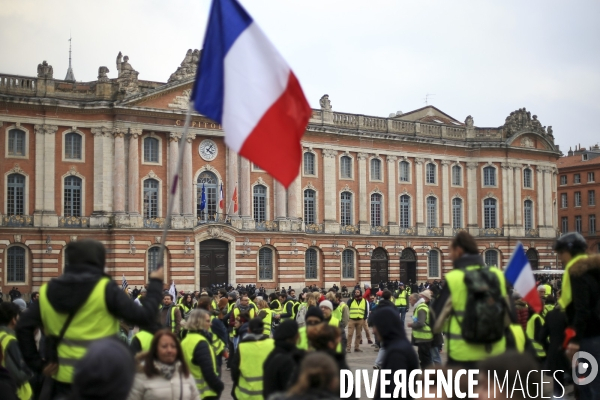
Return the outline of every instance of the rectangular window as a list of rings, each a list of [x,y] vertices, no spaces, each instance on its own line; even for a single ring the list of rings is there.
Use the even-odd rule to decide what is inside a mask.
[[[268,280],[272,279],[273,268],[273,264],[272,249],[264,248],[259,251],[259,280]]]
[[[82,182],[80,178],[71,176],[66,178],[64,182],[64,216],[75,217],[81,217],[81,192]]]
[[[381,226],[381,195],[375,194],[374,193],[371,197],[371,226]]]
[[[372,159],[371,162],[371,180],[381,180],[381,161],[378,159]]]
[[[437,199],[434,197],[428,197],[427,200],[427,226],[428,228],[432,228],[437,227]]]
[[[562,233],[565,233],[569,231],[568,222],[568,217],[562,217],[561,221],[562,229]]]
[[[342,254],[342,279],[354,279],[354,255],[353,251],[349,250],[345,250]]]
[[[399,164],[400,172],[399,170],[400,180],[402,182],[409,182],[410,180],[410,165],[407,161],[403,161]]]
[[[462,228],[462,200],[458,198],[456,198],[452,200],[452,210],[453,228],[456,229]]]
[[[455,186],[461,186],[462,184],[462,167],[456,165],[452,167],[452,185]]]
[[[352,202],[351,204],[352,199],[351,194],[347,192],[341,193],[340,214],[341,219],[340,222],[342,226],[352,225]]]
[[[567,208],[568,206],[568,198],[566,193],[562,193],[561,196],[561,208]]]
[[[14,246],[8,249],[7,260],[7,282],[25,282],[25,249],[18,247]]]
[[[560,185],[566,185],[567,183],[567,176],[565,175],[561,175],[560,178]]]
[[[266,198],[265,193],[256,193],[256,187],[255,189],[254,200],[253,204],[254,212],[254,218],[255,222],[264,222],[266,219]]]
[[[158,139],[150,137],[146,137],[144,140],[144,162],[149,162],[158,163],[159,159],[159,143]]]
[[[402,195],[400,199],[400,228],[409,228],[410,226],[410,197],[406,195]]]
[[[317,279],[317,254],[316,250],[312,249],[308,249],[305,254],[305,279]]]
[[[595,215],[590,215],[589,218],[589,228],[588,230],[590,235],[595,235],[596,231],[596,220]]]
[[[592,190],[588,191],[588,205],[591,206],[595,206],[595,190]]]
[[[439,253],[435,250],[430,250],[429,253],[428,267],[429,271],[428,272],[430,277],[439,277]]]
[[[486,199],[484,202],[484,229],[492,229],[496,228],[496,204],[495,200],[491,199]]]
[[[315,159],[314,154],[313,154],[309,152],[305,152],[304,155],[304,174],[307,175],[315,175]]]
[[[305,224],[316,224],[315,217],[315,191],[308,189],[304,193],[304,220]]]
[[[14,156],[25,156],[25,133],[19,130],[11,130],[9,133],[8,154]]]
[[[486,167],[483,169],[484,177],[484,186],[495,186],[496,184],[496,170],[495,168],[490,166],[491,167]]]
[[[575,228],[576,232],[581,233],[582,231],[582,217],[580,216],[576,216],[575,219]]]
[[[352,160],[350,157],[346,156],[342,156],[340,160],[341,177],[344,178],[351,179],[352,177]]]
[[[574,206],[577,207],[581,207],[581,192],[575,192],[574,195]]]
[[[436,166],[433,164],[429,163],[426,167],[426,183],[429,184],[435,184],[436,182]]]
[[[581,174],[574,174],[574,182],[575,184],[579,184],[581,182],[580,175]]]
[[[595,182],[595,176],[594,172],[588,172],[587,176],[587,180],[588,184],[590,182]]]

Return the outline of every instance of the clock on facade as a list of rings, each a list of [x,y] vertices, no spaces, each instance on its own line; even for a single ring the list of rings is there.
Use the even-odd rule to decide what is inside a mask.
[[[199,155],[206,161],[211,161],[216,158],[218,153],[218,149],[216,143],[210,139],[206,139],[201,142],[199,146]]]

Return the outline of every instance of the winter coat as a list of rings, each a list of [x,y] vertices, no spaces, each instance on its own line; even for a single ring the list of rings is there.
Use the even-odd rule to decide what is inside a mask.
[[[4,400],[19,400],[16,394],[17,390],[17,386],[14,380],[6,368],[0,366],[0,397]]]
[[[148,378],[144,372],[140,372],[136,373],[132,389],[127,400],[180,400],[199,400],[200,398],[193,375],[191,374],[186,378],[178,369],[170,380],[165,379],[162,375],[153,376],[152,378]]]
[[[419,369],[419,361],[416,353],[413,347],[408,340],[403,326],[398,313],[393,309],[389,307],[382,307],[374,311],[372,319],[374,325],[385,349],[385,355],[381,367],[382,370],[391,370],[393,376],[394,372],[400,370],[405,370],[408,377],[412,370]],[[392,379],[386,389],[386,393],[393,393],[396,388]],[[381,399],[381,391],[376,391],[375,399]]]
[[[294,382],[297,375],[297,371],[300,363],[305,353],[303,350],[299,350],[295,345],[286,341],[275,341],[275,347],[263,364],[263,395],[265,399],[272,394],[278,392],[286,392]]]
[[[575,341],[585,338],[600,336],[600,255],[595,255],[579,261],[570,268],[570,272],[572,292],[572,313],[569,306],[567,312],[569,326],[575,329],[576,334]]]
[[[570,366],[563,349],[564,333],[567,323],[567,318],[565,313],[557,307],[546,315],[545,323],[541,329],[537,338],[539,343],[543,343],[547,354],[544,366],[544,369],[548,369],[553,371],[560,370],[568,371]]]

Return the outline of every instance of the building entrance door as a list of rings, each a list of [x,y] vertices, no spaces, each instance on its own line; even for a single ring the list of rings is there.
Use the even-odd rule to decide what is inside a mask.
[[[400,281],[406,284],[410,283],[416,283],[417,278],[416,267],[416,256],[413,250],[409,248],[407,248],[402,251],[400,261]]]
[[[213,284],[218,284],[229,283],[228,276],[228,250],[229,244],[224,241],[213,239],[200,242],[200,287],[204,288],[209,287]]]
[[[373,251],[371,258],[371,286],[377,286],[381,282],[388,282],[389,278],[388,273],[388,259],[386,251],[382,248],[378,248]]]

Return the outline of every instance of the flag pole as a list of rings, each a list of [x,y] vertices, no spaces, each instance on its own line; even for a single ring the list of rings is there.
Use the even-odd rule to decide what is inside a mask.
[[[165,219],[165,223],[162,235],[158,260],[158,268],[164,267],[164,254],[166,247],[166,239],[173,210],[175,197],[179,184],[180,176],[179,172],[182,168],[184,152],[185,151],[187,136],[191,120],[191,115],[193,108],[193,100],[190,99],[184,125],[183,134],[179,144],[179,149],[177,162],[174,171],[172,171],[171,180],[171,188],[169,192],[168,201],[167,214]]]

